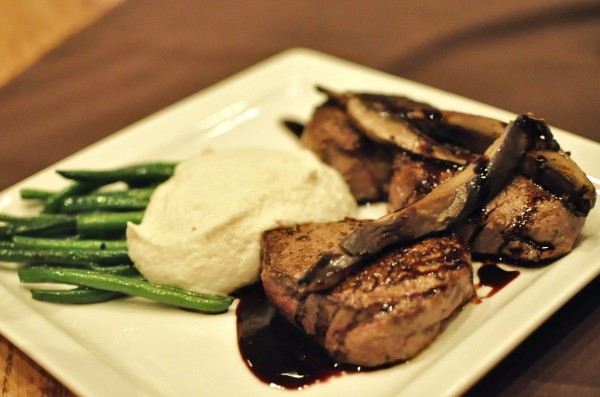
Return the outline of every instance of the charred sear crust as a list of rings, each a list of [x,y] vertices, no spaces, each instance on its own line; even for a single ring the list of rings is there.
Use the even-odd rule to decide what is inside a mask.
[[[402,247],[391,247],[372,259],[363,267],[330,290],[320,293],[304,293],[303,288],[297,281],[323,250],[327,250],[365,222],[349,219],[325,224],[306,224],[291,228],[271,230],[264,234],[261,278],[268,296],[284,315],[325,347],[338,362],[374,367],[409,359],[427,346],[439,334],[443,322],[473,297],[472,271],[470,252],[460,238],[453,235],[427,238]]]

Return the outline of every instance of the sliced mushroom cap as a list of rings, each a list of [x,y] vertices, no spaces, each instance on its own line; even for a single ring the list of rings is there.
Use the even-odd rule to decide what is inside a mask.
[[[531,113],[522,116],[524,127],[528,129],[531,141],[528,150],[546,150],[559,151],[561,150],[560,146],[554,137],[549,127],[545,121]]]
[[[431,126],[426,132],[438,141],[448,142],[476,153],[482,153],[502,134],[506,127],[506,123],[489,117],[482,116],[452,111],[444,111],[441,112],[442,116],[441,120],[429,121],[424,121]]]
[[[408,152],[417,154],[423,157],[448,161],[463,165],[474,158],[464,152],[482,153],[506,130],[506,123],[487,117],[451,111],[441,111],[425,103],[417,102],[402,96],[385,95],[364,93],[338,93],[318,86],[319,90],[341,106],[346,108],[346,112],[360,129],[372,140],[395,145]],[[595,203],[596,195],[595,188],[584,173],[560,147],[547,124],[543,120],[531,114],[522,116],[521,121],[530,133],[531,142],[521,168],[522,173],[562,200],[571,211],[580,216],[586,216]],[[466,151],[452,150],[438,142],[447,142]]]
[[[532,132],[533,140],[521,166],[520,171],[551,193],[562,200],[565,205],[574,213],[579,216],[586,216],[595,204],[596,196],[596,191],[594,186],[577,164],[560,148],[549,127],[544,120],[529,114],[527,119],[528,127]]]
[[[465,165],[472,157],[468,152],[457,147],[450,148],[436,141],[422,131],[417,125],[413,124],[412,120],[441,120],[441,111],[427,104],[418,102],[399,96],[362,93],[338,93],[318,86],[319,91],[325,93],[330,99],[345,108],[347,114],[358,129],[373,141],[398,147],[404,151],[424,157]]]
[[[488,117],[453,111],[442,111],[442,115],[443,119],[446,123],[474,131],[478,132],[481,137],[485,137],[489,142],[489,145],[503,133],[507,125],[506,123],[499,120]]]
[[[337,92],[317,85],[316,90],[328,96],[328,98],[342,107],[346,107],[350,99],[355,97],[359,98],[363,101],[371,103],[377,103],[381,111],[387,110],[397,115],[404,113],[403,117],[407,118],[411,118],[413,113],[418,112],[423,115],[427,115],[430,119],[441,118],[441,112],[436,108],[425,102],[419,102],[405,96],[380,94],[361,92]]]
[[[363,128],[367,136],[376,141],[396,145],[406,151],[418,154],[424,157],[450,161],[463,165],[472,158],[461,148],[477,154],[483,153],[503,132],[506,127],[506,123],[492,118],[453,111],[440,110],[426,103],[417,101],[401,96],[366,93],[336,92],[318,85],[317,90],[327,95],[329,99],[346,109],[347,113],[352,116],[358,126]],[[454,146],[452,150],[441,143],[447,143]],[[369,115],[369,119],[363,118]]]
[[[500,191],[514,173],[531,141],[529,121],[529,116],[519,116],[486,151],[482,156],[451,178],[440,184],[420,200],[406,207],[366,224],[350,235],[341,243],[339,251],[325,253],[300,280],[306,287],[306,291],[315,291],[329,288],[343,279],[357,266],[389,245],[408,242],[428,234],[448,229],[465,219],[476,210],[481,208],[492,197]]]
[[[534,150],[526,153],[521,166],[521,172],[528,177],[551,193],[562,200],[566,207],[570,209],[573,213],[579,216],[586,216],[595,204],[596,196],[595,186],[591,182],[586,175],[572,159],[569,155],[561,151],[545,150]]]
[[[467,161],[464,156],[458,155],[446,147],[424,134],[412,124],[401,117],[394,117],[394,114],[386,110],[381,110],[377,107],[359,97],[353,97],[348,100],[346,109],[348,115],[356,126],[367,136],[374,141],[384,143],[391,144],[411,153],[417,154],[426,158],[431,158],[465,165]]]
[[[440,184],[420,200],[402,209],[384,216],[372,223],[365,225],[349,236],[340,244],[349,255],[372,255],[391,244],[415,239],[430,233],[444,230],[464,220],[474,211],[482,207],[487,201],[498,193],[514,173],[529,143],[528,134],[522,122],[524,116],[520,116],[486,151],[482,156],[451,178]]]

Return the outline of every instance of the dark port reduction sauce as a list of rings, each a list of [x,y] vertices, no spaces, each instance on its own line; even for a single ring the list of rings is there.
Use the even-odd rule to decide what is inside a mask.
[[[346,373],[360,371],[360,367],[345,366],[339,365],[329,357],[325,350],[307,337],[281,316],[273,306],[267,300],[261,288],[256,288],[242,295],[236,310],[238,343],[240,352],[244,361],[254,375],[263,382],[275,388],[296,390],[303,389],[312,384]]]
[[[348,373],[367,371],[356,366],[340,365],[334,361],[323,348],[309,338],[280,315],[267,299],[261,286],[257,286],[245,291],[240,297],[236,312],[237,331],[239,351],[244,361],[252,373],[261,381],[274,388],[293,390],[301,390],[315,383]],[[476,296],[472,303],[480,303],[494,295],[521,274],[516,270],[505,270],[492,262],[485,262],[479,269],[477,273],[479,281],[475,286],[476,291],[484,287],[492,288],[485,296]]]
[[[504,270],[495,263],[491,262],[486,262],[478,269],[477,273],[479,280],[475,287],[476,291],[484,287],[488,287],[492,289],[483,297],[478,296],[474,299],[474,303],[480,303],[485,299],[487,299],[494,295],[508,284],[519,276],[520,272],[517,270]]]

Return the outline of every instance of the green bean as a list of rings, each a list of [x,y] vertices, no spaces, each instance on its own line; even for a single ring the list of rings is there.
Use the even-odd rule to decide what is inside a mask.
[[[25,267],[32,268],[68,268],[85,269],[103,273],[123,275],[130,277],[142,277],[139,272],[132,263],[126,264],[116,264],[102,265],[94,263],[63,264],[58,263],[29,263],[24,265]]]
[[[85,235],[94,235],[116,233],[121,233],[125,231],[128,222],[140,223],[143,216],[143,211],[136,211],[132,212],[103,212],[79,214],[75,215],[63,214],[44,214],[33,216],[27,216],[21,217],[3,214],[0,214],[0,237],[4,238],[17,235],[37,236],[63,233],[77,233]]]
[[[48,282],[62,283],[123,293],[128,295],[137,296],[162,303],[209,313],[220,313],[226,311],[234,300],[230,297],[196,293],[176,288],[160,285],[136,278],[87,270],[63,268],[29,268],[25,267],[18,270],[20,280],[25,283]]]
[[[63,201],[61,211],[65,213],[70,213],[112,210],[144,210],[148,204],[151,195],[154,189],[152,188],[144,189],[130,189],[123,191],[102,192],[89,194],[90,195],[68,197]]]
[[[28,188],[22,188],[20,191],[20,197],[23,199],[35,199],[44,200],[55,194],[55,192],[38,189]]]
[[[121,181],[130,184],[141,184],[166,181],[173,173],[176,163],[157,162],[155,163],[145,163],[107,170],[58,170],[57,172],[62,176],[79,182],[107,184]]]
[[[26,188],[20,190],[22,199],[42,200],[45,213],[34,216],[16,216],[0,214],[0,261],[23,262],[28,264],[17,270],[22,283],[52,282],[72,285],[76,288],[53,290],[34,288],[30,291],[34,299],[51,302],[78,304],[101,302],[126,295],[138,296],[166,304],[209,313],[226,312],[233,301],[232,297],[195,293],[177,288],[148,282],[133,265],[128,255],[126,241],[101,239],[97,236],[117,236],[121,239],[128,223],[140,223],[153,191],[157,185],[172,176],[177,163],[162,163],[141,164],[106,170],[62,170],[56,171],[62,176],[74,182],[57,192]],[[101,187],[116,182],[123,182],[129,186],[128,190],[112,191],[102,191]]]
[[[31,289],[30,291],[33,299],[54,303],[73,304],[87,304],[104,302],[125,296],[127,296],[119,292],[109,291],[83,287],[74,288],[65,290]]]
[[[136,224],[140,223],[143,217],[143,211],[139,211],[137,212],[129,212],[107,213],[102,212],[94,213],[78,214],[76,217],[76,228],[78,232],[85,235],[115,232],[121,232],[125,230],[128,222],[136,223]]]
[[[60,211],[63,202],[65,198],[75,195],[83,194],[88,193],[101,186],[103,184],[94,181],[88,182],[77,182],[79,181],[73,183],[65,188],[57,192],[45,199],[44,204],[44,213],[56,213]]]
[[[83,266],[78,266],[78,268],[88,269],[99,272],[115,274],[127,276],[131,277],[135,276],[137,277],[141,277],[141,275],[136,268],[132,264],[128,264],[110,265],[108,266],[91,263]],[[61,266],[60,264],[56,266]],[[52,265],[49,266],[52,267]]]
[[[47,220],[51,221],[58,220],[74,220],[73,216],[69,215],[59,214],[48,214],[26,215],[15,215],[0,213],[0,222],[11,223],[27,223],[34,222],[42,220]]]
[[[61,249],[81,249],[104,250],[127,250],[127,245],[126,240],[97,240],[75,239],[45,238],[21,236],[13,236],[12,240],[14,247],[23,248],[40,249],[44,248]]]
[[[125,296],[125,294],[119,292],[109,291],[85,287],[77,287],[70,289],[61,289],[57,290],[43,289],[31,289],[31,294],[34,299],[44,301],[56,303],[75,304],[86,304],[103,302]],[[106,273],[124,275],[130,277],[135,277],[141,279],[142,277],[132,265],[99,266],[92,264],[85,267],[91,270]],[[38,266],[34,265],[29,268],[52,268],[54,265],[44,265]]]
[[[0,247],[0,261],[9,262],[40,263],[75,264],[91,264],[106,265],[129,264],[131,260],[128,255],[127,250],[101,250],[61,249],[52,249],[46,248],[42,249],[20,248],[14,247]]]
[[[76,218],[72,216],[60,214],[28,216],[13,216],[4,214],[0,214],[0,236],[29,235],[46,235],[52,233],[57,234],[75,230],[76,226]]]

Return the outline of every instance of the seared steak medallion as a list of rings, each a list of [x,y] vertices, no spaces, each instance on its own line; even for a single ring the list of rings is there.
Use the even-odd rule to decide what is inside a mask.
[[[522,114],[509,123],[478,116],[441,110],[404,97],[362,93],[339,93],[322,88],[317,88],[329,97],[317,110],[301,135],[301,142],[341,173],[358,201],[388,200],[390,212],[376,220],[364,221],[349,219],[337,222],[304,224],[265,232],[262,241],[261,278],[267,296],[286,318],[320,343],[338,362],[374,367],[409,359],[429,345],[441,330],[443,323],[474,296],[471,254],[489,255],[522,263],[538,263],[563,256],[572,250],[588,213],[595,204],[596,190],[585,174],[557,142],[545,121],[531,114]]]
[[[470,252],[462,240],[453,235],[426,238],[401,247],[391,247],[371,259],[359,270],[331,289],[317,293],[307,293],[298,281],[322,253],[334,250],[344,237],[369,221],[347,220],[322,224],[306,224],[264,232],[262,243],[261,279],[267,296],[288,320],[294,323],[325,347],[337,362],[373,367],[409,359],[430,344],[440,332],[443,322],[473,297],[473,284]]]
[[[488,255],[518,262],[522,264],[539,262],[566,255],[571,251],[585,223],[585,217],[571,211],[565,202],[522,175],[517,175],[486,205],[466,222],[458,226],[456,230],[469,244],[472,254]],[[396,170],[390,182],[389,206],[392,211],[400,209],[422,198],[436,186],[456,173],[456,169],[450,166],[412,159],[407,156],[399,156],[396,161]]]
[[[373,143],[364,137],[353,127],[349,118],[339,107],[328,103],[317,108],[312,120],[308,123],[301,136],[301,140],[304,146],[315,152],[322,160],[338,170],[347,183],[358,202],[385,200],[387,196],[387,186],[392,173],[394,149]]]
[[[340,93],[318,87],[328,98],[323,106],[336,109],[336,118],[343,121],[344,129],[352,132],[354,139],[370,150],[352,151],[352,171],[338,165],[343,163],[335,148],[341,145],[341,140],[327,148],[332,141],[328,136],[338,135],[340,128],[332,128],[331,114],[318,109],[301,139],[304,144],[315,151],[324,161],[341,171],[354,191],[365,191],[357,181],[374,181],[373,177],[365,179],[359,175],[372,168],[373,162],[387,162],[391,170],[378,174],[377,183],[369,183],[386,194],[391,213],[385,218],[394,218],[393,211],[403,215],[412,212],[405,207],[413,206],[441,185],[450,180],[471,164],[489,158],[493,152],[489,147],[507,131],[517,125],[528,135],[530,140],[518,166],[505,181],[491,181],[493,186],[503,185],[495,193],[501,192],[489,202],[481,202],[480,210],[460,225],[452,225],[452,230],[458,231],[470,242],[472,254],[496,255],[503,259],[521,263],[537,262],[558,258],[568,253],[573,247],[583,227],[587,214],[595,205],[596,190],[585,174],[560,146],[545,121],[530,114],[520,116],[510,124],[488,118],[437,109],[429,105],[398,96],[347,92]],[[361,250],[369,251],[371,245],[377,245],[377,233],[392,236],[386,221],[382,219],[365,229],[362,234],[370,238],[349,238],[358,247],[350,247],[348,242],[341,243],[344,250],[354,256]],[[338,267],[352,267],[355,261],[342,257],[343,261],[336,258]],[[361,193],[356,199],[366,200],[378,196]],[[386,156],[375,155],[377,146],[386,151]],[[322,143],[318,150],[307,141]]]
[[[413,159],[405,154],[398,154],[394,162],[394,171],[388,188],[389,192],[388,202],[390,211],[394,211],[402,208],[422,198],[434,188],[455,174],[459,168],[454,165]]]
[[[504,189],[487,204],[481,212],[459,227],[459,232],[469,243],[473,253],[490,255],[519,261],[523,263],[536,263],[568,254],[572,249],[585,221],[585,217],[576,215],[567,208],[562,201],[525,177],[517,175]]]

